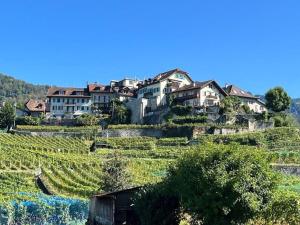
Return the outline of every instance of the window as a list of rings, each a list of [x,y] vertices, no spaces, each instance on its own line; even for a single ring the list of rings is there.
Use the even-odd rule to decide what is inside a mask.
[[[77,103],[81,102],[80,101],[79,97],[77,100]]]
[[[103,96],[103,100],[105,104],[106,101],[106,96]]]
[[[82,99],[82,103],[84,103],[84,99]]]
[[[82,105],[81,110],[84,111],[84,106],[83,107]]]

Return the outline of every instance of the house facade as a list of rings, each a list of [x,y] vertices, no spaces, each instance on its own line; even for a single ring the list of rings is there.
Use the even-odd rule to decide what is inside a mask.
[[[188,105],[194,107],[202,108],[205,109],[209,107],[219,106],[220,102],[223,98],[227,96],[227,93],[220,87],[216,81],[210,80],[209,81],[199,82],[194,82],[191,84],[183,86],[172,92],[171,95],[172,95],[174,100],[177,103],[184,105]]]
[[[67,88],[57,87],[49,88],[47,95],[50,111],[50,117],[63,118],[73,118],[80,115],[87,113],[91,113],[91,104],[92,106],[91,97],[86,88]]]
[[[159,74],[152,79],[145,80],[143,84],[139,86],[137,95],[137,99],[144,98],[148,100],[147,108],[148,106],[148,111],[152,111],[156,109],[161,106],[165,106],[167,103],[167,95],[173,91],[183,86],[191,84],[192,80],[188,74],[188,73],[179,69],[175,69]]]
[[[112,105],[111,103],[113,99],[119,100],[119,101],[123,102],[128,101],[135,97],[135,90],[133,87],[121,86],[117,86],[120,84],[124,85],[122,84],[124,83],[115,83],[111,82],[111,85],[91,84],[89,84],[87,88],[89,93],[91,97],[92,105],[92,111],[99,110],[100,110],[105,113],[109,113],[111,109]]]
[[[226,86],[224,89],[227,93],[229,96],[233,96],[237,97],[241,100],[242,104],[249,106],[250,110],[255,113],[261,113],[265,111],[267,111],[265,104],[265,103],[260,100],[259,97],[254,96],[250,93],[234,85],[226,85]]]

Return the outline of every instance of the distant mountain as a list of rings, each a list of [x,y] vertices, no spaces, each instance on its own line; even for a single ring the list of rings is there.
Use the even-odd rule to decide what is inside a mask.
[[[14,101],[20,104],[21,105],[23,105],[25,101],[31,98],[36,99],[44,99],[46,98],[46,94],[49,87],[50,86],[44,85],[37,85],[31,84],[21,80],[16,79],[10,76],[6,75],[0,73],[0,101],[7,101],[9,100]]]
[[[290,110],[291,112],[298,120],[300,123],[300,98],[296,99],[293,99],[292,102],[291,108]]]

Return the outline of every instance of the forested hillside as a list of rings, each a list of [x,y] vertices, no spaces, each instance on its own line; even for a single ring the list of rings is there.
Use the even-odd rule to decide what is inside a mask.
[[[0,73],[0,101],[11,100],[16,101],[23,104],[27,99],[32,98],[38,98],[42,99],[45,98],[47,90],[50,87],[46,85],[37,85],[31,84],[21,80],[18,80],[10,76],[5,75]]]
[[[295,116],[298,120],[300,123],[300,98],[296,99],[293,99],[291,109],[291,111]]]

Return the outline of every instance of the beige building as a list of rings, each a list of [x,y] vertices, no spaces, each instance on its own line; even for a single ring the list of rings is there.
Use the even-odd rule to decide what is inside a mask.
[[[188,73],[179,69],[175,69],[159,74],[152,79],[145,80],[143,84],[139,86],[137,94],[137,98],[139,99],[143,98],[148,99],[148,103],[149,111],[154,110],[161,106],[165,106],[167,104],[167,100],[166,96],[173,91],[183,86],[191,84],[192,80],[188,74]]]
[[[256,113],[261,113],[265,111],[267,111],[265,104],[265,103],[260,100],[259,97],[254,96],[250,93],[246,91],[245,91],[238,87],[233,85],[225,85],[227,86],[223,89],[228,93],[229,96],[235,96],[239,98],[241,100],[242,104],[247,105],[249,106],[250,110]]]
[[[219,106],[220,102],[223,98],[227,96],[227,93],[220,87],[216,81],[210,80],[209,81],[199,82],[194,82],[191,84],[183,86],[172,92],[171,94],[174,98],[174,102],[175,101],[180,104],[187,105],[195,107],[204,108],[215,106]]]

